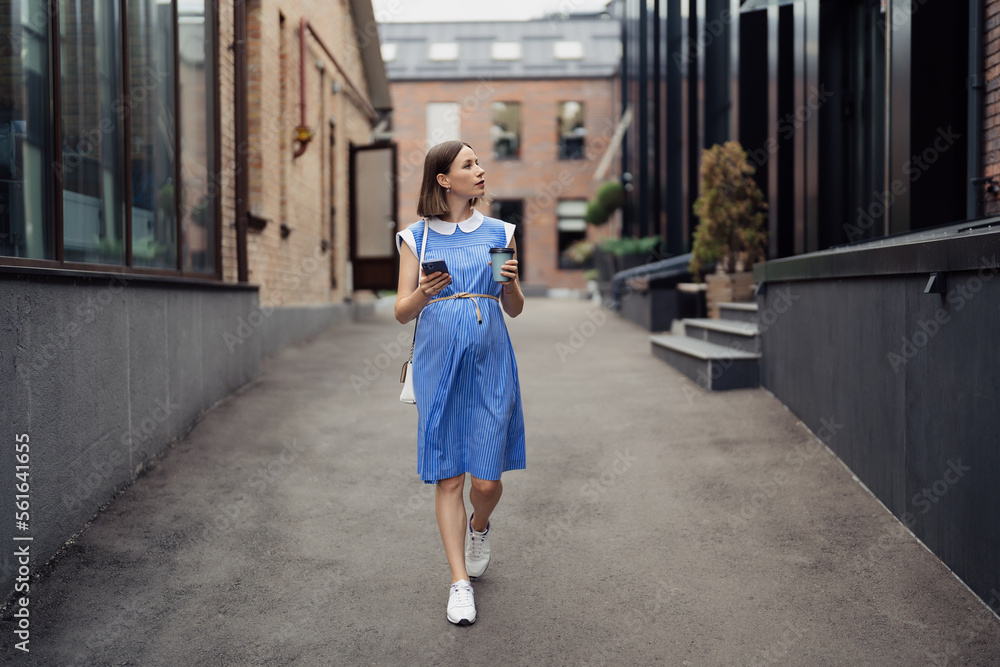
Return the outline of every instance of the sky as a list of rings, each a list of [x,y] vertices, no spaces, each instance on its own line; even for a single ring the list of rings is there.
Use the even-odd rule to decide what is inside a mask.
[[[570,13],[594,11],[602,9],[606,6],[608,0],[503,0],[499,2],[477,2],[469,0],[372,0],[376,20],[380,22],[418,22],[524,20],[536,18],[555,12],[566,12]]]

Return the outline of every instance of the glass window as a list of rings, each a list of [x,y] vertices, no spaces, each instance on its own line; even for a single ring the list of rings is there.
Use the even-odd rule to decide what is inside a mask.
[[[56,239],[58,202],[62,201],[62,261],[122,265],[127,264],[127,220],[131,214],[132,266],[178,270],[179,229],[184,232],[183,267],[187,271],[216,273],[218,172],[214,51],[213,0],[128,0],[127,50],[123,41],[122,0],[58,0],[59,63],[50,63],[51,43],[48,4],[43,0],[7,0],[0,15],[0,29],[7,39],[0,44],[0,256],[48,260],[61,258]],[[182,103],[174,98],[178,87],[183,87]],[[53,89],[58,89],[60,106],[54,106]],[[175,73],[175,55],[183,72]],[[48,77],[59,76],[57,87]]]
[[[392,62],[396,60],[398,49],[398,45],[394,43],[383,43],[380,48],[382,57],[384,62]]]
[[[586,236],[587,226],[585,219],[587,204],[586,200],[564,200],[557,203],[558,265],[559,269],[569,269],[584,268],[586,264],[575,260],[571,253],[566,252],[574,243],[585,240]]]
[[[445,141],[460,139],[460,116],[458,103],[428,103],[427,108],[427,143],[429,147]]]
[[[494,102],[492,106],[492,119],[491,134],[493,146],[493,158],[498,159],[514,159],[519,158],[520,132],[520,103]]]
[[[221,185],[214,171],[215,158],[214,115],[214,88],[211,52],[212,36],[206,28],[206,20],[211,9],[205,0],[178,0],[178,19],[179,72],[181,127],[181,165],[182,193],[181,217],[183,236],[183,270],[189,271],[215,272],[216,222],[216,199]]]
[[[128,147],[131,153],[132,204],[132,244],[133,266],[177,268],[177,198],[175,176],[176,145],[175,140],[173,31],[172,6],[169,0],[128,0],[129,33],[129,55],[131,139]]]
[[[558,133],[559,159],[563,160],[572,159],[585,159],[585,138],[586,132],[584,124],[584,107],[582,102],[569,101],[560,103],[558,109]]]
[[[51,154],[51,128],[48,111],[49,67],[48,60],[49,46],[46,2],[39,0],[27,0],[20,2],[6,2],[0,16],[0,31],[3,35],[0,45],[0,167],[0,255],[39,259],[55,259],[55,233],[46,195],[47,177],[53,172],[45,167]]]
[[[553,54],[555,59],[560,60],[578,60],[584,58],[584,53],[583,44],[578,41],[556,41],[553,46]]]
[[[68,261],[125,264],[123,189],[122,120],[127,113],[121,93],[119,7],[116,0],[60,0],[60,22],[63,233],[64,260]]]
[[[522,59],[522,51],[520,42],[493,42],[491,45],[491,59],[499,61],[515,61]]]
[[[428,59],[432,61],[457,61],[459,53],[459,44],[455,42],[448,42],[446,43],[441,42],[430,44],[428,55]]]

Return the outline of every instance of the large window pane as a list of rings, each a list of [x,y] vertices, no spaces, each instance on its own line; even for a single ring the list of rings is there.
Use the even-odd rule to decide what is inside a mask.
[[[40,0],[0,0],[0,161],[0,255],[41,259],[55,258],[53,218],[45,194],[45,187],[53,173],[45,167],[50,152],[50,132],[48,108],[48,29],[46,3]]]
[[[94,262],[124,264],[124,224],[122,186],[122,106],[119,57],[120,50],[119,7],[116,0],[60,0],[60,50],[61,58],[63,213],[64,258],[68,261]]]
[[[177,201],[175,177],[175,141],[173,27],[172,5],[167,0],[128,0],[131,140],[130,145],[132,168],[132,253],[134,266],[177,268]]]
[[[427,103],[427,146],[431,147],[445,141],[460,139],[460,116],[458,103]]]
[[[585,159],[585,138],[586,132],[584,124],[584,110],[583,103],[574,101],[560,103],[558,110],[559,159],[563,160],[570,159]]]
[[[212,59],[212,34],[205,26],[211,9],[204,0],[178,0],[178,14],[179,73],[181,126],[182,227],[184,236],[183,270],[214,272],[216,240],[215,200],[219,187],[218,176],[214,171],[215,164],[213,127],[214,111],[214,93]]]
[[[567,252],[572,245],[586,239],[587,224],[585,218],[587,204],[586,200],[564,200],[557,203],[557,246],[559,254],[558,268],[565,269],[584,268],[585,264],[579,262],[574,258],[572,253]]]
[[[494,102],[492,106],[493,121],[491,131],[493,142],[493,158],[498,159],[510,159],[520,157],[519,151],[520,141],[520,104],[508,102]]]

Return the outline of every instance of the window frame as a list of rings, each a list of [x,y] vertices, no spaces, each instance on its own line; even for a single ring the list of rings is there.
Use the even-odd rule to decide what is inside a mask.
[[[559,210],[561,205],[565,203],[579,204],[585,213],[587,202],[586,198],[564,198],[556,201],[556,223],[555,227],[556,233],[556,269],[562,271],[586,270],[593,265],[581,264],[568,264],[563,258],[563,252],[567,249],[560,246],[561,234],[580,234],[580,238],[574,238],[566,247],[579,240],[587,240],[588,228],[583,215],[577,216],[563,216]],[[574,220],[584,220],[584,226],[582,230],[564,230],[560,228],[560,223],[564,218]]]
[[[521,153],[522,137],[522,109],[523,105],[520,100],[512,101],[494,100],[491,105],[491,127],[495,124],[496,120],[494,115],[497,104],[502,104],[508,107],[515,105],[517,108],[517,120],[516,147],[512,154],[500,156],[497,151],[497,139],[500,137],[491,137],[491,145],[492,159],[496,161],[519,161],[522,157]]]
[[[428,148],[442,142],[461,138],[462,104],[452,101],[438,101],[432,100],[425,103],[424,113],[425,117],[425,138]],[[435,122],[435,127],[431,127],[432,123],[431,106],[442,107],[448,106],[448,110],[434,117],[448,122],[448,114],[455,113],[454,126],[449,125],[442,138],[434,138],[433,131],[444,128],[444,124]]]
[[[213,158],[210,167],[210,182],[215,183],[214,210],[214,271],[184,271],[183,253],[184,243],[183,217],[181,209],[182,191],[180,146],[181,130],[178,22],[179,13],[177,0],[171,0],[173,65],[175,154],[174,167],[174,198],[177,245],[174,258],[175,268],[158,268],[134,266],[132,254],[132,204],[131,151],[123,150],[122,173],[116,175],[122,180],[125,203],[123,240],[125,247],[125,264],[106,264],[65,260],[64,241],[63,178],[60,170],[50,170],[42,186],[52,206],[47,213],[53,217],[54,259],[25,258],[0,255],[0,270],[8,268],[29,268],[78,272],[86,274],[128,274],[140,276],[157,276],[205,281],[222,281],[222,262],[221,115],[219,85],[212,86],[213,106],[210,121],[213,125]],[[63,112],[61,71],[62,63],[60,28],[61,9],[57,1],[48,4],[48,92],[50,115],[48,164],[62,164],[62,130],[60,121]],[[120,0],[118,17],[122,47],[118,63],[122,86],[118,93],[124,101],[131,97],[128,0]],[[218,83],[220,73],[219,34],[219,5],[214,2],[205,2],[206,35],[211,33],[210,64],[212,80]],[[131,141],[131,123],[129,114],[122,120],[123,146],[129,146]]]
[[[456,62],[460,59],[461,53],[460,43],[456,41],[449,41],[447,42],[430,42],[428,46],[427,57],[427,61],[435,63],[447,63]]]
[[[492,61],[501,62],[514,62],[523,60],[523,47],[521,41],[496,41],[491,42],[490,55]]]
[[[583,42],[579,40],[558,40],[553,43],[553,59],[559,61],[566,61],[581,60],[585,59],[586,52]]]
[[[586,102],[581,100],[572,99],[562,100],[557,102],[557,134],[556,138],[557,150],[557,160],[561,161],[582,160],[586,160],[587,141],[586,122]],[[581,125],[584,131],[581,137],[581,146],[578,154],[571,153],[570,151],[564,149],[562,126],[563,118],[561,113],[563,106],[571,103],[576,104],[580,107]]]

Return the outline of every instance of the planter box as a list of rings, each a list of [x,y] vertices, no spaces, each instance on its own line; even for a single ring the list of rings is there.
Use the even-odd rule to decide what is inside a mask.
[[[671,275],[652,278],[630,279],[630,291],[622,298],[620,313],[625,318],[634,321],[651,332],[670,331],[673,320],[699,316],[699,294],[686,293],[678,289],[678,284],[690,279],[690,274],[684,270]]]
[[[729,302],[748,302],[753,300],[753,272],[742,272],[734,274],[709,274],[705,276],[706,284],[706,299],[709,317],[714,318],[720,318],[719,308],[717,304]]]
[[[629,254],[631,255],[627,255],[615,256],[615,260],[616,272],[645,265],[647,262],[647,257],[644,255]]]
[[[634,291],[622,300],[620,315],[642,326],[647,330],[652,332],[669,331],[673,320],[682,318],[677,290],[673,288],[661,288],[657,287],[643,291]]]
[[[605,283],[610,283],[614,274],[617,270],[614,255],[606,252],[599,247],[595,248],[593,257],[595,268],[597,268],[599,275],[598,282]]]

